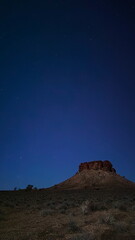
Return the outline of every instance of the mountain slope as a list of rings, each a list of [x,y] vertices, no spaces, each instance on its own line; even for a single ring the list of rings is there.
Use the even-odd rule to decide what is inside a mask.
[[[50,188],[57,189],[80,189],[85,188],[102,187],[113,188],[120,187],[125,188],[135,187],[135,183],[134,183],[119,175],[116,172],[113,167],[109,168],[104,168],[103,166],[105,161],[95,161],[87,163],[87,166],[93,166],[88,168],[87,168],[85,163],[81,164],[80,163],[79,170],[75,175],[68,179]],[[108,160],[108,162],[112,167],[112,165]],[[83,168],[83,164],[84,164],[84,170]],[[81,169],[80,167],[81,165]]]

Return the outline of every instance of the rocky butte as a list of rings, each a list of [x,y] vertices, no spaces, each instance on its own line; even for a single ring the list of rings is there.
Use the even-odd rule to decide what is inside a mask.
[[[99,160],[97,161],[85,162],[80,164],[79,167],[79,172],[83,171],[84,170],[102,170],[104,171],[116,173],[116,171],[112,166],[111,162],[107,160],[103,161]]]
[[[63,189],[89,189],[93,189],[96,185],[96,188],[103,189],[113,189],[117,188],[119,189],[124,188],[128,189],[131,187],[135,188],[135,183],[132,182],[116,173],[116,171],[113,167],[112,163],[110,161],[106,160],[102,161],[103,160],[95,160],[97,161],[85,162],[81,163],[78,170],[75,175],[62,182],[51,187],[50,189],[58,189],[56,190]]]

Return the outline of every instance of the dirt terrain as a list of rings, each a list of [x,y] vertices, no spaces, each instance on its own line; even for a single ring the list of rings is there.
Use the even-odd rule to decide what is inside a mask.
[[[135,240],[135,184],[116,174],[107,172],[102,170],[86,170],[76,173],[73,177],[63,182],[48,189],[30,190],[4,191],[0,191],[0,240],[63,240],[109,240]]]

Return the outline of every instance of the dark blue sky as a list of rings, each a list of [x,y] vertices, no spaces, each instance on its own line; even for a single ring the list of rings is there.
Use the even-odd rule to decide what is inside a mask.
[[[2,0],[0,4],[0,189],[24,188],[28,184],[32,184],[38,187],[48,187],[64,180],[73,175],[78,169],[80,162],[107,159],[111,161],[119,174],[135,182],[135,165],[135,46],[135,2],[131,0],[127,1],[89,0],[79,1],[67,0],[54,0],[38,1],[34,0],[10,1]]]

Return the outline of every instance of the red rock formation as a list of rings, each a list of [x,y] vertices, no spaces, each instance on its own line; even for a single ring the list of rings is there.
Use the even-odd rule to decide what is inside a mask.
[[[89,170],[93,169],[94,170],[102,170],[110,172],[112,172],[116,173],[116,171],[112,166],[111,162],[107,160],[103,161],[99,160],[100,161],[94,161],[81,163],[79,166],[79,172],[80,172],[86,169]]]

